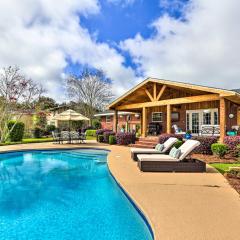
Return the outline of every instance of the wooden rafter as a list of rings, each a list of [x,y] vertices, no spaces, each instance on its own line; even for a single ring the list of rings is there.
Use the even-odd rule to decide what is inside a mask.
[[[120,110],[135,109],[146,107],[165,106],[169,104],[170,105],[176,105],[183,104],[200,102],[211,101],[219,100],[220,99],[219,94],[206,94],[208,95],[203,95],[187,97],[178,98],[162,100],[160,101],[156,101],[140,103],[136,103],[118,106],[116,109]]]
[[[159,100],[163,94],[166,88],[166,85],[163,85],[156,98],[156,101],[160,101]]]
[[[155,83],[157,82],[153,83],[153,96],[155,102],[157,99],[157,83]]]
[[[145,91],[148,96],[153,103],[154,99],[150,93],[146,88]]]

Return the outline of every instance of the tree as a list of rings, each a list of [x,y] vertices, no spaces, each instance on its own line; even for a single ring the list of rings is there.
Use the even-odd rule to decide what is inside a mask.
[[[67,85],[68,95],[74,99],[78,103],[80,108],[83,109],[83,114],[92,120],[97,110],[103,110],[108,103],[110,102],[113,97],[111,90],[111,80],[106,77],[103,71],[99,70],[91,71],[86,68],[80,76],[72,75],[67,78]]]
[[[37,100],[34,104],[36,108],[37,107],[40,110],[46,110],[52,108],[59,106],[58,105],[55,100],[49,97],[44,96],[40,96],[38,100],[38,102]]]
[[[40,85],[33,82],[33,80],[27,78],[25,75],[21,74],[20,69],[17,67],[10,66],[6,68],[0,69],[0,110],[1,114],[0,119],[0,136],[1,134],[0,142],[5,142],[9,135],[14,128],[15,124],[9,129],[8,127],[8,123],[14,117],[17,123],[22,116],[25,111],[32,107],[32,103],[38,99],[42,93],[43,89]],[[21,106],[21,111],[18,111],[20,104]]]

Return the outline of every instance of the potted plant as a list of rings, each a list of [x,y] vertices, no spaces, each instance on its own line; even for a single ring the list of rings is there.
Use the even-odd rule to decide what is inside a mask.
[[[185,136],[186,139],[191,139],[192,137],[191,130],[187,130]]]

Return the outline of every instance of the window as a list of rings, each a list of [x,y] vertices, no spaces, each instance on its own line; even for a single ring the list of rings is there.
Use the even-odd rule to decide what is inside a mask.
[[[162,122],[162,112],[153,112],[152,115],[152,122]]]
[[[203,124],[206,125],[211,125],[211,111],[207,112],[203,112]]]
[[[108,116],[107,114],[106,119],[106,123],[112,122],[111,121],[111,116]]]
[[[214,125],[218,125],[218,112],[215,111],[214,114]]]

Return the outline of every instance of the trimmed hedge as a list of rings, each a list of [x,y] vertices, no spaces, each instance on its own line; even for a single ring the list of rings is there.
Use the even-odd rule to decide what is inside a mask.
[[[135,133],[125,132],[127,133],[124,133],[120,132],[116,134],[116,138],[117,144],[121,145],[125,145],[134,144],[136,139],[136,137]]]
[[[105,131],[106,132],[112,132],[112,130],[106,129],[100,129],[96,131],[96,137],[98,141],[98,136],[101,135],[103,135]]]
[[[216,155],[220,158],[224,157],[228,150],[228,149],[227,145],[218,143],[215,143],[211,145],[211,149],[214,155]]]
[[[97,137],[97,141],[101,143],[104,142],[104,136],[102,135],[98,135]]]
[[[194,151],[194,153],[203,154],[207,154],[211,155],[212,154],[211,145],[218,142],[218,137],[212,136],[193,136],[192,139],[195,140],[199,141],[201,143],[200,146],[197,147]]]
[[[8,122],[8,129],[10,130],[12,129],[12,130],[9,134],[10,141],[13,142],[17,142],[22,140],[23,138],[25,126],[26,125],[22,122],[17,122],[12,120]],[[15,127],[14,125],[15,123]],[[13,129],[11,128],[13,127]]]
[[[87,137],[88,136],[96,137],[96,131],[98,130],[89,129],[88,130],[87,129],[85,133]]]
[[[109,144],[111,145],[116,144],[116,136],[112,135],[110,135],[109,138]]]
[[[166,141],[171,137],[174,137],[180,140],[181,142],[183,139],[184,135],[180,134],[161,134],[159,137],[158,143],[159,142],[161,144],[162,144]]]
[[[103,133],[104,138],[104,142],[107,143],[109,143],[109,136],[114,135],[115,135],[115,132],[111,131],[107,131]]]
[[[226,144],[227,145],[230,152],[232,154],[235,156],[239,155],[238,154],[238,150],[239,151],[237,147],[239,144],[240,146],[240,136],[226,136],[224,139],[224,144]]]

